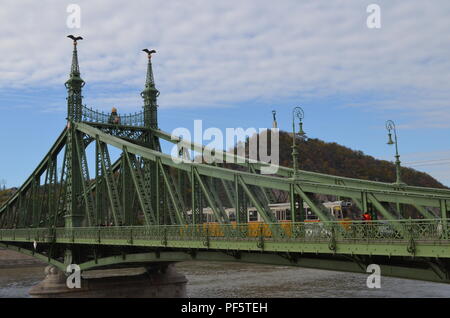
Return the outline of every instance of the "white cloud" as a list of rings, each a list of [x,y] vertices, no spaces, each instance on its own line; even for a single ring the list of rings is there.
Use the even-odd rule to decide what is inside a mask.
[[[145,47],[155,48],[158,52],[153,59],[158,89],[162,92],[160,102],[163,107],[227,106],[249,99],[280,100],[294,95],[309,98],[369,93],[375,99],[362,106],[378,109],[394,109],[408,113],[412,126],[417,116],[423,118],[420,124],[436,127],[450,127],[449,103],[450,91],[450,48],[449,25],[450,1],[377,1],[381,8],[382,28],[375,30],[366,28],[366,3],[356,0],[299,2],[294,0],[277,2],[263,0],[235,1],[76,1],[82,9],[81,30],[71,30],[66,27],[66,7],[71,1],[25,1],[3,0],[0,15],[0,24],[3,34],[0,43],[0,89],[61,85],[69,71],[71,47],[66,35],[72,33],[80,34],[86,39],[79,44],[79,52],[82,76],[89,85],[103,85],[107,91],[128,88],[125,93],[108,95],[91,91],[86,101],[100,106],[118,102],[129,108],[140,105],[139,92],[144,83],[146,58],[140,50]]]

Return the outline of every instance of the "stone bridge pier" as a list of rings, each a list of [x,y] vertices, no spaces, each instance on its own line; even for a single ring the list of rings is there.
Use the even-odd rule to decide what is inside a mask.
[[[50,265],[45,268],[46,277],[38,284],[32,287],[29,291],[30,296],[34,298],[181,298],[186,297],[186,288],[187,278],[182,274],[177,272],[175,268],[175,263],[159,263],[146,266],[146,271],[141,274],[126,276],[114,276],[94,278],[84,278],[81,274],[81,288],[69,288],[66,283],[68,276],[58,268]]]

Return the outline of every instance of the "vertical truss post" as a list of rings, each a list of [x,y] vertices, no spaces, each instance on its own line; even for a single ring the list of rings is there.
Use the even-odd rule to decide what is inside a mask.
[[[178,181],[178,189],[180,193],[181,197],[182,198],[180,198],[184,205],[185,203],[186,205],[186,184],[185,173],[183,170],[179,169],[177,169]]]
[[[295,188],[295,184],[291,183],[290,186],[289,197],[290,201],[291,221],[291,222],[295,223],[296,222],[303,222],[304,220],[303,211],[304,213],[303,205],[303,201],[300,196],[296,193]]]
[[[396,212],[399,219],[403,217],[404,217],[402,211],[403,211],[402,206],[403,205],[398,202],[396,202]]]
[[[206,216],[203,211],[205,207],[204,201],[204,197],[201,188],[200,183],[197,178],[194,183],[195,183],[195,187],[197,202],[196,200],[197,206],[197,214],[199,223],[202,224],[206,222]],[[194,173],[195,175],[195,171],[194,169]]]
[[[234,186],[235,196],[234,194],[235,201],[235,205],[236,221],[238,224],[243,223],[247,223],[248,221],[248,205],[247,198],[241,185],[240,184],[238,175],[234,175]]]
[[[196,199],[197,201],[195,185],[195,179],[194,168],[192,165],[190,174],[191,174],[190,180],[191,186],[191,216],[192,220],[191,221],[194,226],[197,222],[197,218],[196,213],[197,204]]]
[[[203,206],[204,208],[202,195],[200,187],[199,182],[197,179],[195,172],[195,168],[193,165],[191,168],[191,178],[192,210],[192,223],[195,224],[200,224],[204,223]]]
[[[80,210],[81,208],[79,200],[81,193],[82,195],[81,186],[81,172],[79,168],[79,163],[76,151],[76,129],[69,124],[69,128],[67,136],[66,153],[67,178],[66,193],[66,216],[65,223],[66,227],[78,227],[82,225],[83,215]]]
[[[169,194],[164,185],[164,181],[162,177],[161,179],[161,189],[163,189],[164,195],[163,206],[164,210],[165,222],[164,224],[167,225],[171,225],[176,224],[176,222],[172,212],[173,211],[171,208],[169,200]]]
[[[11,204],[9,205],[8,206],[8,212],[7,210],[8,218],[8,227],[10,228],[14,228],[14,216],[15,218],[14,211],[14,206],[15,205]]]
[[[0,227],[1,229],[6,228],[6,216],[7,210],[4,210],[4,212],[0,214]],[[1,239],[1,235],[0,233],[0,237]]]
[[[365,192],[361,192],[361,197],[362,207],[363,211],[361,212],[365,213],[368,212],[368,203],[367,192],[363,191]]]
[[[291,220],[294,224],[296,221],[296,211],[295,192],[295,186],[294,184],[290,184],[289,186],[290,192],[289,196],[290,202],[291,218]]]
[[[26,202],[24,193],[21,192],[19,195],[18,202],[18,208],[16,214],[16,223],[18,228],[20,228],[24,227],[25,222],[26,210]]]
[[[160,158],[156,158],[155,164],[157,171],[157,182],[159,191],[160,199],[160,209],[162,216],[163,221],[161,223],[165,225],[174,224],[175,221],[171,212],[169,200],[169,196],[168,192],[166,188],[164,176],[164,169],[160,163]]]
[[[152,171],[152,185],[153,185],[152,189],[155,193],[155,207],[157,219],[157,224],[160,225],[164,224],[163,216],[161,212],[161,195],[159,177],[160,174],[159,167],[155,162]]]
[[[77,159],[79,165],[77,168],[79,169],[80,173],[81,180],[80,180],[84,203],[85,209],[85,215],[87,216],[88,224],[91,226],[96,226],[97,222],[94,215],[94,201],[90,187],[90,181],[88,165],[86,157],[85,149],[83,141],[83,137],[82,133],[77,133],[76,143],[76,147]]]
[[[4,223],[3,221],[4,226],[8,229],[12,228],[11,219],[11,212],[12,214],[11,208],[11,204],[8,204],[4,213]]]
[[[25,227],[29,228],[32,224],[32,209],[33,203],[32,199],[33,199],[32,193],[31,186],[26,190],[25,197],[26,195],[25,201],[26,199],[25,223]]]
[[[104,184],[104,180],[102,172],[101,158],[100,151],[100,143],[97,135],[95,145],[95,164],[96,184],[95,193],[96,207],[95,205],[96,213],[96,219],[99,225],[108,223],[108,220],[105,219],[104,206],[103,201],[104,203],[104,191],[105,193]]]
[[[127,161],[125,152],[121,157],[121,166],[122,188],[122,199],[124,212],[125,216],[124,219],[125,225],[134,225],[136,222],[136,216],[133,209],[133,201],[134,193],[131,191],[133,186],[132,182],[131,171],[129,164]],[[145,213],[145,211],[142,212]]]
[[[57,192],[58,194],[57,187],[57,159],[56,155],[49,157],[48,167],[50,174],[49,190],[48,203],[48,226],[50,227],[55,226],[57,217]]]
[[[48,206],[46,206],[47,201],[48,199],[49,191],[48,187],[50,175],[50,172],[48,168],[46,170],[44,185],[43,184],[41,194],[40,201],[38,211],[37,219],[38,225],[37,227],[45,226],[46,224],[45,220],[48,214],[48,212],[46,215],[45,211],[48,211]]]
[[[4,224],[6,228],[11,228],[11,224],[10,220],[11,214],[11,204],[8,204],[4,213],[3,212],[4,216],[5,220],[4,219]]]
[[[441,216],[443,229],[443,237],[444,239],[448,239],[448,230],[449,232],[448,226],[448,222],[447,217],[448,219],[448,214],[447,209],[448,209],[446,200],[442,199],[440,200],[439,200]]]
[[[54,226],[60,226],[61,222],[61,220],[64,216],[64,215],[66,204],[65,199],[66,201],[66,178],[67,174],[66,165],[67,162],[66,157],[66,152],[64,152],[64,156],[62,164],[62,168],[61,172],[58,197],[57,201],[56,216]]]

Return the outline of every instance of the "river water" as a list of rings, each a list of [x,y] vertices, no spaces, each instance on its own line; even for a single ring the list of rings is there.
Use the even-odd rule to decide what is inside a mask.
[[[200,262],[192,261],[177,264],[176,269],[185,275],[189,281],[187,287],[188,297],[216,297],[225,298],[242,297],[246,298],[255,297],[293,297],[297,298],[308,297],[444,297],[450,297],[450,285],[386,277],[381,277],[381,289],[370,289],[366,287],[367,275],[290,267],[234,263]],[[43,267],[32,267],[0,269],[0,297],[28,297],[28,289],[37,283],[44,278]],[[137,269],[122,270],[121,274],[128,274],[137,273]]]

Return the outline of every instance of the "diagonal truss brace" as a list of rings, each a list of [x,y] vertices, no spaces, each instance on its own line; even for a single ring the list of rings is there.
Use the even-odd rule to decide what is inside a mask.
[[[294,187],[295,192],[299,194],[301,198],[305,201],[314,213],[318,216],[320,220],[328,221],[332,220],[333,217],[327,213],[322,209],[318,206],[316,204],[301,188],[300,186],[295,184]]]
[[[101,164],[104,176],[105,176],[106,185],[110,207],[112,212],[115,225],[121,224],[121,210],[122,212],[121,206],[120,199],[112,170],[108,151],[107,147],[105,143],[101,142],[98,137],[96,139],[99,144],[98,150],[100,151]]]
[[[219,223],[229,223],[229,220],[224,210],[220,208],[214,199],[213,195],[208,189],[198,172],[196,168],[194,166],[193,170],[194,172],[194,176],[197,180],[212,210],[216,219]]]
[[[175,209],[177,219],[179,224],[185,224],[185,220],[184,215],[185,210],[183,202],[181,198],[181,196],[178,192],[175,186],[171,177],[164,168],[160,160],[157,160],[157,163],[165,184],[166,188],[168,191],[172,204]]]
[[[142,173],[140,173],[140,168],[136,162],[134,155],[132,160],[129,154],[126,147],[123,147],[123,154],[128,165],[131,176],[137,195],[140,206],[144,215],[144,218],[147,225],[156,224],[155,216],[153,208],[151,203],[150,196],[145,190],[143,185],[141,181],[143,180]]]

